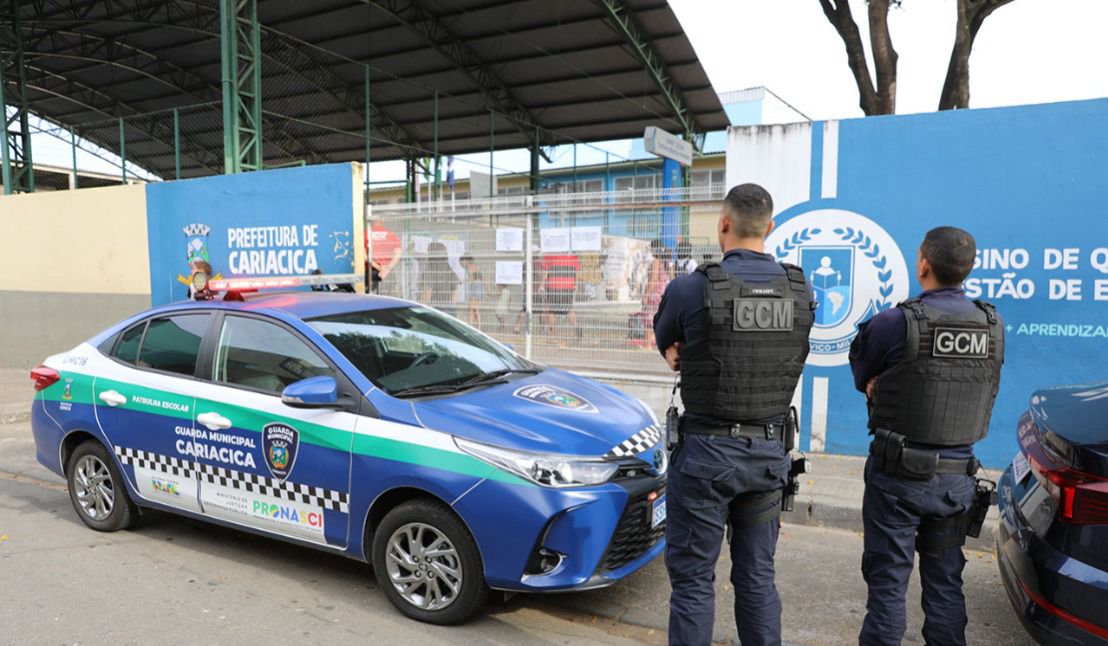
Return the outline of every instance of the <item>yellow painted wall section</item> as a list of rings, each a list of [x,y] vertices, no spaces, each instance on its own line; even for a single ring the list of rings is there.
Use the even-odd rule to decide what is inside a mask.
[[[150,294],[150,267],[147,237],[146,185],[130,185],[7,196],[0,197],[0,236],[5,250],[0,255],[0,290],[51,292],[75,292],[105,294]]]

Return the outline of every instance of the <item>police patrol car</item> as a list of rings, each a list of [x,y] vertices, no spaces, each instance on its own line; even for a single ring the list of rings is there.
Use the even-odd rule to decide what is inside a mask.
[[[69,351],[50,357],[32,373],[37,392],[31,421],[40,463],[66,478],[77,515],[93,530],[114,531],[129,527],[146,508],[165,510],[371,562],[381,589],[402,613],[422,621],[446,624],[464,620],[480,607],[491,589],[526,592],[578,590],[606,586],[644,566],[664,550],[666,452],[658,422],[645,404],[608,386],[527,361],[489,337],[429,307],[388,297],[299,291],[248,294],[230,290],[223,300],[191,301],[154,308],[111,327]],[[349,282],[330,275],[302,279],[212,283],[214,289]]]

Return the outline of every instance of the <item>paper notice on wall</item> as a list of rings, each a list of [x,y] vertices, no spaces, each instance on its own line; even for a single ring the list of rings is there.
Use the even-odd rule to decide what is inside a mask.
[[[571,228],[545,228],[540,230],[541,251],[545,253],[554,252],[567,252],[571,250]]]
[[[600,251],[602,247],[602,227],[598,226],[586,226],[582,227],[574,227],[571,234],[573,251]]]
[[[521,261],[496,261],[495,282],[499,285],[523,285],[523,267],[524,263]]]
[[[523,251],[523,229],[517,228],[498,228],[496,232],[496,250],[499,252],[519,252]]]

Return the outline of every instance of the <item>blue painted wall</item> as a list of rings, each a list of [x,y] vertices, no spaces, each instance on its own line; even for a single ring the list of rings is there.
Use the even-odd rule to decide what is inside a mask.
[[[363,242],[355,239],[354,208],[355,200],[352,165],[332,164],[217,176],[153,184],[147,186],[147,209],[152,303],[156,305],[188,298],[187,286],[180,279],[190,276],[189,259],[199,257],[207,259],[215,273],[228,276],[287,275],[307,273],[317,267],[325,273],[353,273],[355,247]]]
[[[1017,450],[1015,426],[1033,390],[1050,385],[1108,379],[1108,222],[1104,207],[1108,184],[1108,99],[1024,107],[850,120],[838,124],[837,190],[831,198],[820,197],[823,172],[824,124],[816,123],[812,132],[812,162],[810,172],[813,199],[788,209],[775,218],[779,228],[790,237],[808,230],[811,240],[770,237],[771,246],[783,256],[807,245],[824,245],[854,221],[840,214],[841,224],[818,215],[819,210],[834,209],[859,214],[878,226],[859,226],[856,231],[873,237],[869,242],[841,239],[838,243],[853,249],[853,265],[842,263],[854,286],[853,297],[867,299],[872,311],[883,309],[894,295],[919,293],[914,271],[918,246],[927,229],[941,225],[961,226],[976,237],[980,258],[967,283],[969,294],[995,303],[1007,323],[1007,358],[989,436],[978,447],[979,457],[990,467],[1005,467]],[[864,398],[853,387],[848,366],[808,366],[803,383],[805,429],[810,432],[813,379],[827,377],[829,387],[826,442],[827,452],[864,454],[868,444]],[[903,286],[895,276],[880,277],[899,253],[907,270]],[[889,233],[898,250],[887,246],[874,252],[878,227]],[[1080,293],[1059,294],[1059,285],[1080,285]],[[1054,266],[1063,254],[1072,259],[1068,268]],[[856,289],[869,280],[870,291]],[[809,233],[822,225],[819,236]]]

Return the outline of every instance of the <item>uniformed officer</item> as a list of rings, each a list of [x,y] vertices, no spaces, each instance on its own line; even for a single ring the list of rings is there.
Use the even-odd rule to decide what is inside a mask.
[[[667,287],[654,320],[657,345],[672,369],[680,372],[681,396],[686,411],[680,420],[680,442],[673,455],[667,485],[666,563],[672,586],[668,643],[693,646],[710,644],[714,619],[714,571],[728,524],[737,632],[743,646],[781,644],[781,602],[775,585],[774,556],[778,537],[782,495],[791,465],[783,445],[784,422],[809,350],[808,336],[813,320],[813,295],[800,267],[778,264],[764,249],[764,238],[773,229],[771,196],[759,185],[745,184],[732,188],[724,199],[717,234],[723,254],[722,262],[700,265],[693,273],[676,278]]]
[[[973,517],[980,521],[988,507],[988,492],[974,485],[978,465],[971,447],[985,435],[999,383],[1004,341],[1003,323],[992,305],[967,299],[961,286],[973,267],[976,251],[974,238],[962,229],[941,226],[927,233],[919,250],[916,272],[923,294],[878,314],[861,327],[849,353],[856,386],[868,396],[870,433],[874,435],[865,469],[863,574],[868,586],[867,612],[859,639],[861,645],[899,645],[906,628],[905,595],[916,551],[919,555],[925,642],[931,646],[963,645],[967,620],[961,578],[965,560],[961,549]]]

